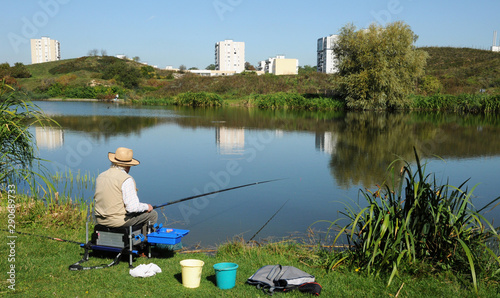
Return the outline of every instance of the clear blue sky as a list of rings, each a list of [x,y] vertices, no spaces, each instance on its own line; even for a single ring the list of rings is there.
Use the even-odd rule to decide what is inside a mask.
[[[500,0],[461,1],[453,0],[436,1],[424,0],[361,0],[347,1],[325,0],[311,1],[299,0],[183,0],[102,1],[92,0],[36,0],[9,1],[3,0],[0,21],[0,62],[31,64],[29,39],[45,36],[60,41],[62,60],[84,56],[92,49],[105,49],[108,55],[124,54],[130,57],[138,56],[144,62],[163,68],[168,65],[204,68],[214,62],[214,44],[227,38],[246,43],[246,60],[254,65],[259,61],[282,53],[288,58],[298,58],[300,65],[316,65],[316,42],[318,38],[338,33],[339,29],[349,23],[353,23],[357,28],[364,28],[375,21],[382,25],[398,20],[406,22],[418,36],[417,46],[446,46],[488,49],[492,45],[494,29],[500,32]]]

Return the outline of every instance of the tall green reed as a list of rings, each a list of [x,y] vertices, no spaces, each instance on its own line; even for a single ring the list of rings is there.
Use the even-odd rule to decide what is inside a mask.
[[[0,164],[0,183],[8,183],[12,184],[27,183],[32,190],[37,187],[37,181],[42,180],[46,188],[51,188],[51,185],[45,177],[44,169],[40,164],[40,159],[37,155],[37,147],[34,138],[29,129],[33,125],[45,126],[54,124],[58,125],[55,121],[43,113],[43,111],[30,101],[26,99],[26,95],[20,92],[16,89],[6,84],[4,80],[0,82],[0,145],[1,149]]]
[[[467,181],[456,187],[448,184],[442,185],[436,182],[435,175],[425,174],[425,166],[421,162],[415,149],[416,165],[414,169],[407,160],[399,173],[395,173],[394,164],[403,160],[394,161],[390,166],[394,188],[388,186],[380,187],[375,191],[359,191],[368,204],[357,211],[349,206],[341,213],[347,217],[348,223],[343,226],[339,225],[339,220],[331,222],[330,231],[337,227],[340,231],[335,239],[334,244],[344,234],[351,248],[342,251],[341,260],[354,267],[374,275],[389,274],[388,285],[401,270],[424,264],[429,265],[435,270],[450,270],[460,275],[469,276],[477,292],[478,276],[499,274],[500,262],[498,255],[499,236],[495,227],[480,213],[500,200],[500,196],[477,211],[472,202],[472,194],[475,188],[462,190]]]

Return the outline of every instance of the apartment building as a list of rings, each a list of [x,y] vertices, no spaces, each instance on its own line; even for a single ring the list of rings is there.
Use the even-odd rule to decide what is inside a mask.
[[[60,60],[61,56],[60,51],[60,44],[57,40],[53,40],[48,37],[43,37],[40,39],[30,39],[31,47],[31,54],[32,64],[54,61]]]
[[[330,35],[330,36],[319,38],[317,42],[317,71],[325,73],[336,73],[338,70],[337,65],[337,61],[333,51],[333,47],[338,39],[338,35]]]
[[[283,55],[278,55],[278,56],[259,62],[259,67],[257,68],[265,73],[271,73],[277,75],[294,75],[298,74],[298,68],[299,64],[298,59],[293,59],[287,58]]]
[[[215,43],[215,64],[216,70],[223,71],[233,71],[237,73],[242,73],[245,69],[245,42],[236,42],[232,40],[225,40]]]
[[[494,31],[493,39],[493,43],[491,49],[491,51],[496,52],[500,52],[500,46],[497,46],[497,31]]]

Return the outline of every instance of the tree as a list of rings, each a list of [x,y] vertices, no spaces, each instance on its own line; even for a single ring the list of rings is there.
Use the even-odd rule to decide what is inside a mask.
[[[184,65],[180,65],[179,68],[179,72],[184,73],[186,70],[186,66]]]
[[[215,70],[216,68],[215,64],[211,64],[209,65],[204,69],[209,70]]]
[[[140,61],[140,57],[138,56],[136,56],[132,58],[133,61],[138,62]]]
[[[15,78],[27,78],[31,77],[31,74],[27,67],[22,63],[18,62],[17,61],[13,67],[11,67],[11,76]]]
[[[107,56],[107,51],[105,49],[101,49],[100,54],[101,52],[101,56],[104,56],[102,57]]]
[[[5,62],[5,63],[0,64],[0,79],[1,79],[7,76],[10,76],[11,68],[9,64],[10,63]]]
[[[338,92],[344,96],[348,108],[357,109],[394,109],[404,106],[407,102],[408,94],[414,91],[417,79],[424,73],[427,55],[424,51],[415,49],[414,43],[418,38],[408,26],[402,22],[393,22],[384,28],[373,23],[368,29],[357,31],[353,24],[342,27],[337,43],[332,48],[338,60],[339,78]]]
[[[98,56],[99,51],[97,50],[99,49],[92,49],[91,51],[90,49],[87,55],[88,56]]]
[[[299,66],[298,70],[298,74],[304,74],[308,73],[317,72],[317,66],[303,65],[305,66]]]
[[[255,67],[248,62],[245,62],[245,70],[254,70],[252,71],[256,70]]]

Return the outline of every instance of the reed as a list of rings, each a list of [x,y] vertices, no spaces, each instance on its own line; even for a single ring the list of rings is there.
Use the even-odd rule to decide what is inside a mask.
[[[316,110],[343,110],[345,107],[345,102],[327,97],[306,97],[300,94],[296,93],[276,92],[278,93],[266,94],[259,94],[250,96],[248,103],[264,109],[293,109]]]
[[[421,164],[415,149],[416,166],[412,167],[406,160],[398,175],[391,164],[393,185],[399,185],[393,189],[388,186],[380,187],[374,191],[359,191],[368,204],[357,211],[349,205],[343,213],[349,222],[345,225],[339,225],[339,221],[330,222],[330,232],[337,228],[341,231],[335,237],[334,245],[344,234],[351,248],[345,250],[330,261],[329,266],[335,261],[344,262],[356,269],[375,275],[389,274],[388,285],[400,271],[424,265],[431,267],[433,271],[450,270],[460,276],[469,276],[477,293],[478,277],[488,278],[494,276],[499,270],[500,261],[498,255],[499,236],[496,228],[479,213],[500,200],[500,196],[478,211],[472,203],[472,195],[475,185],[469,192],[467,188],[463,189],[467,181],[457,187],[446,184],[440,186],[433,175],[425,173],[425,165]]]
[[[412,102],[411,107],[412,109],[433,110],[443,110],[457,112],[477,113],[481,112],[488,113],[495,113],[500,111],[500,95],[476,94],[446,95],[444,94],[437,94],[430,96],[411,96]]]

